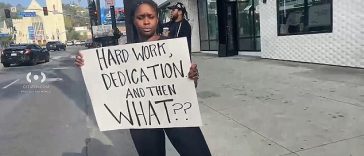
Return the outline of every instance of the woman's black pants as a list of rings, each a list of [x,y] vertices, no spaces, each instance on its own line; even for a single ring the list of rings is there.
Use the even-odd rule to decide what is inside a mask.
[[[138,152],[139,156],[166,156],[165,143],[165,133],[177,151],[181,156],[211,156],[211,154],[203,135],[199,127],[190,127],[186,128],[175,128],[153,129],[132,129],[130,130],[133,141]]]

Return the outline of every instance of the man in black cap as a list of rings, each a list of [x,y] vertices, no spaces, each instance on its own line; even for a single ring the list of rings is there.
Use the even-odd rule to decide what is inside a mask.
[[[189,51],[191,55],[191,26],[187,20],[185,19],[188,18],[188,17],[186,9],[182,3],[178,2],[172,6],[166,7],[171,10],[171,14],[170,15],[171,21],[163,25],[163,35],[172,38],[187,37]]]

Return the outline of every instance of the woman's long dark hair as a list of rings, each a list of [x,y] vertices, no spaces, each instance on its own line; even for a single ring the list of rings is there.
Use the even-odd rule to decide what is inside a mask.
[[[152,0],[136,0],[134,3],[132,8],[130,12],[130,18],[132,22],[132,29],[133,35],[133,39],[132,43],[136,43],[140,42],[140,41],[139,37],[138,32],[135,25],[134,24],[135,13],[140,5],[143,4],[147,4],[151,6],[155,11],[158,19],[159,15],[158,8],[158,5]]]

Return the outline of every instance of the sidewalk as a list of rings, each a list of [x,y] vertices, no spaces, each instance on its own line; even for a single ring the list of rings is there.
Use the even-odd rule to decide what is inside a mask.
[[[202,128],[210,148],[214,156],[275,156],[279,155],[294,156],[362,156],[364,152],[364,102],[364,70],[350,68],[280,61],[238,56],[225,58],[220,58],[215,55],[198,53],[193,56],[194,62],[198,63],[201,76],[198,91],[200,107],[204,124]]]
[[[202,129],[213,156],[362,156],[364,152],[364,97],[364,70],[349,68],[271,60],[240,56],[221,58],[214,55],[199,53],[193,53],[193,61],[199,65],[200,77],[198,92],[201,113],[204,125]],[[89,107],[90,118],[88,122],[90,133],[90,137],[95,139],[87,144],[88,156],[114,156],[118,155],[127,156],[136,156],[137,154],[128,130],[121,130],[105,132],[100,132],[97,127],[91,107]],[[179,156],[172,145],[167,141],[167,156]]]

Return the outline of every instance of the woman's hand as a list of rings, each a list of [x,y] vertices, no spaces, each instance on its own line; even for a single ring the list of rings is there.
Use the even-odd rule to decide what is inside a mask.
[[[76,57],[75,64],[75,65],[79,67],[82,67],[84,64],[83,53],[82,55],[79,51]]]
[[[197,64],[192,64],[190,68],[190,70],[188,74],[188,77],[193,80],[194,80],[195,86],[196,88],[197,86],[197,82],[199,78],[199,73],[197,68]]]

